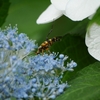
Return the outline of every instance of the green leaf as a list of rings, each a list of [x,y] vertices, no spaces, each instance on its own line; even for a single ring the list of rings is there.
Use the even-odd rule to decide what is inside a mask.
[[[70,87],[66,90],[64,94],[60,95],[56,100],[100,100],[100,62],[97,62],[95,63],[91,65],[90,65],[82,70],[78,73],[76,78],[73,80],[68,83],[72,86]]]
[[[92,19],[89,24],[90,26],[92,23],[96,23],[100,25],[100,7],[99,7]]]
[[[84,37],[86,32],[87,24],[88,26],[89,19],[87,19],[80,21],[73,21],[66,17],[67,16],[62,16],[62,17],[58,19],[54,22],[53,23],[53,30],[51,34],[49,35],[52,37],[60,35],[63,35],[67,33],[73,34]]]
[[[6,18],[8,14],[9,7],[10,5],[9,0],[0,0],[0,26],[2,26],[2,25],[5,21]]]
[[[70,59],[74,60],[77,64],[78,66],[76,67],[74,72],[70,73],[69,72],[65,74],[64,79],[64,80],[72,78],[70,75],[73,75],[74,76],[76,72],[77,71],[78,71],[92,63],[94,63],[96,60],[90,56],[87,50],[87,48],[84,42],[86,41],[82,38],[78,36],[73,36],[68,34],[62,38],[62,41],[55,42],[51,47],[51,51],[54,52],[52,51],[57,52],[67,55],[67,57],[68,55]]]

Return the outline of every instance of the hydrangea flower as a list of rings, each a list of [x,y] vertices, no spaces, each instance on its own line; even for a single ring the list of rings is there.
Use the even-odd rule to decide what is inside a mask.
[[[77,66],[77,65],[73,60],[65,64],[65,62],[68,58],[69,57],[65,56],[62,54],[59,55],[55,53],[47,54],[40,54],[32,56],[33,55],[28,55],[32,52],[37,48],[37,44],[36,46],[35,41],[29,40],[29,38],[23,33],[18,34],[17,30],[17,26],[13,27],[11,27],[11,24],[8,28],[7,26],[5,30],[0,30],[0,66],[0,100],[11,100],[11,97],[15,98],[19,100],[26,99],[31,99],[36,97],[43,100],[52,99],[56,98],[56,96],[62,93],[63,93],[64,89],[68,87],[69,87],[66,80],[65,84],[62,80],[64,71],[73,71],[73,68]]]
[[[57,19],[63,15],[64,15],[74,21],[76,21],[83,20],[83,19],[92,15],[96,12],[97,8],[99,8],[100,4],[100,0],[58,0],[60,1],[56,0],[49,0],[51,1],[51,5],[41,14],[37,20],[37,23],[40,24],[48,23],[53,21]]]
[[[94,23],[90,26],[89,27],[87,31],[85,41],[88,48],[88,50],[91,56],[92,56],[96,59],[100,61],[100,25],[96,23]]]
[[[26,85],[25,78],[26,78],[24,75],[24,77],[19,73],[23,72],[22,68],[20,71],[21,66],[28,67],[27,63],[23,61],[23,57],[24,58],[32,51],[34,51],[37,46],[35,43],[35,41],[29,40],[29,38],[25,35],[27,34],[21,33],[21,34],[17,34],[17,29],[18,31],[17,26],[16,26],[12,28],[10,24],[8,28],[7,26],[5,30],[1,30],[0,28],[0,99],[2,100],[6,100],[6,98],[8,98],[12,96],[14,96],[16,97],[15,93],[16,94],[17,94],[16,91],[19,91],[17,99],[19,97],[25,97],[27,96],[25,92],[23,92],[27,90],[26,87],[27,83]],[[20,93],[21,88],[25,89],[24,90],[24,91]]]
[[[32,86],[32,91],[34,96],[41,98],[44,100],[51,99],[53,99],[58,95],[62,93],[63,93],[64,89],[70,86],[66,83],[68,82],[64,83],[61,80],[63,75],[63,71],[64,72],[68,70],[72,69],[78,65],[73,61],[71,61],[70,64],[71,64],[69,67],[69,64],[65,66],[64,61],[65,63],[65,59],[66,61],[68,57],[67,57],[62,54],[58,55],[60,56],[58,58],[57,55],[54,53],[50,53],[52,54],[37,55],[33,57],[30,57],[29,60],[30,64],[29,69],[29,71],[27,71],[32,73],[28,74],[34,77],[31,82]],[[33,85],[32,83],[33,81]],[[72,63],[73,62],[73,65]],[[61,72],[58,72],[59,71]]]

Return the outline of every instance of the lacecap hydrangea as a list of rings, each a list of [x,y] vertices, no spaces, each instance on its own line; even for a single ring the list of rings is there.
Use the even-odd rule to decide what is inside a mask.
[[[64,54],[59,54],[59,55],[55,53],[45,54],[35,54],[35,51],[38,47],[35,41],[29,39],[26,34],[22,33],[18,34],[18,30],[17,25],[13,27],[10,25],[3,30],[0,29],[0,100],[12,100],[12,98],[14,98],[18,100],[23,100],[21,99],[29,100],[33,98],[36,98],[44,100],[53,99],[54,99],[59,95],[70,85],[68,85],[66,80],[65,84],[63,81],[62,83],[63,73],[66,71],[73,71],[73,68],[77,66],[77,64],[73,61],[71,61],[66,64],[65,63],[68,57],[63,55]],[[34,53],[34,55],[29,55],[32,53]]]

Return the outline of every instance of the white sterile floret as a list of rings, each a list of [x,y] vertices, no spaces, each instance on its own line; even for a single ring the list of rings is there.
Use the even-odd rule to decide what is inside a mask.
[[[100,61],[100,25],[96,23],[94,23],[90,26],[89,27],[87,31],[85,41],[88,48],[88,50],[91,56],[92,56],[96,59]]]
[[[83,20],[84,19],[90,16],[95,13],[98,8],[99,8],[100,4],[100,0],[71,0],[67,3],[65,11],[66,12],[65,15],[66,16],[75,21]]]
[[[36,22],[38,23],[36,24],[42,24],[46,23],[51,22],[57,19],[63,15],[62,12],[61,12],[52,5],[50,5],[39,17]],[[49,12],[49,13],[48,14],[48,12]]]
[[[37,24],[43,24],[51,22],[57,19],[63,15],[64,15],[74,21],[79,21],[91,16],[94,14],[95,14],[96,10],[100,7],[100,0],[51,0],[51,3],[49,7],[41,14],[37,20]]]

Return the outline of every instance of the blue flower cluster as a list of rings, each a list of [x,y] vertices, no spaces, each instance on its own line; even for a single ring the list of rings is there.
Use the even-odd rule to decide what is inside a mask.
[[[37,47],[37,46],[35,43],[35,41],[29,40],[29,38],[23,33],[18,34],[17,30],[17,26],[11,27],[11,25],[10,25],[4,30],[0,30],[0,100],[11,100],[11,98],[15,98],[19,100],[26,99],[24,100],[28,100],[36,97],[43,100],[54,99],[55,97],[63,92],[65,88],[69,87],[69,86],[66,81],[64,84],[61,80],[63,76],[63,73],[68,70],[68,71],[72,71],[75,66],[76,68],[77,64],[73,61],[72,61],[66,65],[65,66],[65,61],[66,61],[68,57],[61,54],[59,55],[55,53],[47,54],[40,54],[32,56],[29,56],[30,53],[34,51]]]

